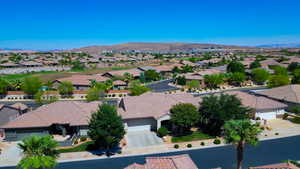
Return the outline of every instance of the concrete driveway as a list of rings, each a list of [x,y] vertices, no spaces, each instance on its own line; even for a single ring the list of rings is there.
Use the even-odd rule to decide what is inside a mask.
[[[17,164],[22,157],[22,153],[18,146],[17,147],[18,142],[12,142],[10,143],[2,143],[4,144],[2,152],[0,155],[0,166],[15,165]]]
[[[163,144],[163,140],[156,135],[156,133],[149,131],[135,131],[133,132],[128,132],[125,136],[125,138],[127,142],[126,148],[137,148],[151,146],[157,145],[161,145]]]

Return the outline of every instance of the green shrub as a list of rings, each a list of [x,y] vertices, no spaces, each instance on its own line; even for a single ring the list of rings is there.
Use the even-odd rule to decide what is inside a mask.
[[[221,140],[219,139],[215,139],[213,143],[217,145],[217,144],[221,144]]]
[[[275,133],[275,135],[279,135],[279,133]]]
[[[299,114],[300,114],[300,106],[296,105],[298,106],[292,106],[287,109],[287,111],[292,113]]]
[[[81,142],[83,142],[87,140],[87,137],[85,136],[81,136],[80,139]]]
[[[163,137],[167,135],[168,133],[168,129],[164,127],[162,127],[158,129],[157,133],[159,137]]]
[[[294,117],[291,121],[294,123],[300,124],[300,117]]]
[[[288,115],[289,117],[288,113],[284,113],[282,118],[285,120],[286,118],[287,120]]]
[[[206,144],[203,142],[201,142],[200,145],[203,146]]]
[[[191,148],[192,146],[192,144],[187,144],[187,148]]]
[[[178,143],[177,145],[176,143],[174,146],[175,149],[178,149],[179,147]]]

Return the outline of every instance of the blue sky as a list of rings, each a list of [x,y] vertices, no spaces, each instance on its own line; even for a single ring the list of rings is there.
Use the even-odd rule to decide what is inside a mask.
[[[112,44],[128,42],[189,42],[232,44],[241,45],[252,45],[276,43],[300,43],[300,0],[25,0],[2,0],[0,14],[0,48],[47,49],[61,49],[72,48],[90,45]]]

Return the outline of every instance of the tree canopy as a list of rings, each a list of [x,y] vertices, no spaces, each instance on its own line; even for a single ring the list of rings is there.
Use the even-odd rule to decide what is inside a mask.
[[[269,88],[277,87],[286,85],[290,84],[290,80],[288,76],[284,75],[271,75],[269,79],[268,84],[267,84]]]
[[[59,84],[58,88],[59,94],[62,95],[72,95],[73,93],[74,87],[73,89],[73,84],[71,82],[67,81],[63,81]]]
[[[227,143],[231,143],[237,145],[237,169],[242,169],[242,165],[244,149],[245,144],[257,145],[258,143],[258,136],[261,132],[259,125],[253,124],[251,124],[250,120],[230,120],[225,123],[224,128],[224,138]]]
[[[176,79],[176,81],[178,85],[182,85],[182,86],[186,85],[186,80],[185,76],[178,76]]]
[[[195,89],[200,88],[200,82],[197,80],[192,80],[188,82],[187,85],[189,89]]]
[[[300,84],[300,69],[298,69],[294,71],[293,74],[292,83],[295,84]]]
[[[246,75],[243,73],[239,72],[235,72],[231,74],[229,78],[230,83],[233,84],[238,85],[242,85],[240,84],[246,80]]]
[[[133,81],[130,83],[129,84],[130,95],[134,96],[138,96],[144,93],[149,91],[150,89],[148,87],[141,85],[139,81]]]
[[[256,60],[257,61],[252,62],[250,65],[250,69],[253,69],[261,67],[261,66],[260,62]]]
[[[0,95],[2,95],[6,94],[8,89],[10,85],[8,81],[2,78],[0,78]]]
[[[21,149],[24,156],[18,164],[17,167],[23,169],[30,169],[35,168],[33,169],[48,168],[53,168],[55,167],[57,163],[56,161],[59,156],[59,154],[57,150],[56,149],[58,145],[58,144],[50,135],[44,136],[37,136],[33,135],[33,136],[26,138],[20,143],[19,142],[18,147]]]
[[[289,70],[287,71],[293,72],[297,69],[300,69],[300,63],[296,62],[293,62],[289,64],[287,69]]]
[[[38,77],[27,77],[23,79],[21,86],[21,88],[26,94],[31,95],[35,95],[39,90],[42,86],[42,83]]]
[[[201,122],[203,129],[207,131],[209,133],[216,135],[220,135],[221,133],[221,129],[225,122],[231,120],[236,120],[247,119],[249,118],[249,114],[254,111],[251,108],[243,106],[241,102],[235,95],[222,94],[220,95],[211,95],[203,97],[199,110],[201,118]]]
[[[240,62],[233,60],[235,61],[231,61],[227,66],[227,72],[235,73],[236,72],[244,73],[245,72],[245,68],[243,64]]]
[[[105,103],[101,105],[100,105],[98,110],[92,114],[88,127],[88,133],[89,137],[93,140],[95,144],[98,148],[102,148],[106,149],[108,156],[111,149],[115,147],[118,146],[122,138],[124,137],[125,133],[123,122],[121,116],[118,115],[116,108],[112,105]]]
[[[253,69],[251,73],[252,77],[252,80],[255,82],[260,84],[266,82],[268,79],[270,75],[268,71],[265,70],[260,68],[255,68],[257,69]]]
[[[160,79],[160,74],[154,70],[148,70],[144,72],[145,80],[149,82],[152,81],[156,81]]]
[[[184,134],[185,132],[189,132],[191,127],[195,125],[199,121],[200,117],[196,107],[192,104],[186,103],[181,103],[173,106],[170,111],[171,113],[171,121],[176,127],[179,134]]]
[[[210,88],[210,89],[219,87],[219,84],[220,86],[223,82],[224,84],[224,78],[223,74],[214,74],[210,75],[205,75],[204,77],[204,81],[207,87]]]

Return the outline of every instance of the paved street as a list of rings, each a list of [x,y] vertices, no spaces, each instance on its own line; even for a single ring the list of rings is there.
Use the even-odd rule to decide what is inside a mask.
[[[251,166],[264,165],[264,164],[277,163],[287,159],[300,160],[300,155],[299,150],[300,136],[295,136],[286,138],[263,141],[256,147],[247,147],[246,150],[244,164],[244,168]],[[194,161],[199,168],[204,169],[209,169],[215,167],[221,167],[224,169],[233,169],[235,166],[235,151],[233,146],[226,146],[222,147],[210,148],[168,153],[152,155],[146,155],[149,156],[160,156],[181,154],[188,153]],[[112,158],[93,160],[82,161],[72,162],[60,163],[57,168],[60,169],[121,169],[130,164],[135,162],[140,163],[144,163],[145,156],[144,155],[140,156],[135,156],[116,158]],[[11,169],[14,167],[7,167],[7,169]]]
[[[169,79],[171,80],[165,80],[158,82],[156,82],[152,84],[147,85],[147,87],[151,88],[152,92],[163,92],[170,91],[178,89],[177,88],[173,86],[170,86],[169,83],[173,80]]]

